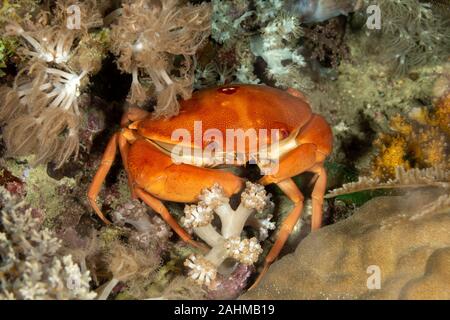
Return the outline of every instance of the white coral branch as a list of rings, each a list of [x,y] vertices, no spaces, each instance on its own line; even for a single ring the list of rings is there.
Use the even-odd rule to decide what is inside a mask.
[[[192,229],[194,233],[212,248],[204,257],[199,256],[191,257],[184,264],[190,269],[188,273],[189,277],[198,283],[213,287],[216,275],[223,262],[229,257],[244,264],[251,265],[255,263],[262,252],[262,248],[256,238],[247,239],[241,237],[243,229],[249,220],[259,220],[254,217],[255,212],[261,212],[266,208],[273,205],[263,186],[249,182],[246,182],[246,188],[241,195],[241,202],[237,210],[232,209],[222,187],[218,183],[208,189],[203,190],[199,197],[200,201],[197,205],[186,205],[185,210],[186,215],[183,219],[184,226]],[[221,219],[221,229],[220,233],[213,224],[214,212]],[[267,232],[273,227],[268,218],[264,224]],[[262,222],[258,227],[261,233]]]
[[[252,227],[258,231],[258,237],[260,241],[263,241],[268,238],[270,229],[271,230],[275,230],[276,226],[274,222],[271,221],[273,217],[270,213],[266,218],[261,219],[257,219],[257,218],[253,216],[248,219],[247,224],[248,225]]]

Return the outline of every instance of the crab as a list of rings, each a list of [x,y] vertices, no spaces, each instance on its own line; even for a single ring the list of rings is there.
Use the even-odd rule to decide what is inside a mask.
[[[316,230],[321,227],[323,198],[326,188],[327,177],[324,162],[332,150],[332,134],[330,126],[322,116],[313,113],[307,100],[302,93],[294,89],[282,90],[262,85],[247,85],[237,84],[195,91],[190,99],[180,101],[181,106],[179,115],[168,119],[155,119],[150,113],[139,108],[129,108],[122,118],[120,131],[114,134],[108,143],[99,167],[88,190],[88,199],[96,214],[106,223],[110,223],[99,208],[96,200],[102,185],[119,149],[127,176],[132,198],[139,198],[159,214],[182,239],[193,246],[201,247],[168,211],[163,201],[187,203],[195,203],[202,191],[219,183],[228,197],[240,192],[245,187],[245,179],[214,163],[198,161],[175,162],[173,156],[174,148],[182,142],[173,138],[173,134],[178,128],[194,134],[196,122],[200,121],[204,130],[213,129],[225,136],[227,129],[259,129],[274,130],[279,134],[270,137],[257,136],[269,146],[276,141],[278,145],[278,154],[269,153],[269,158],[277,156],[278,168],[262,176],[258,182],[263,185],[276,184],[295,205],[282,223],[276,240],[265,258],[262,270],[255,283],[256,284],[276,259],[301,215],[303,207],[304,197],[292,178],[304,172],[312,172],[316,177],[312,194],[312,206],[311,229]],[[201,139],[187,142],[183,140],[184,145],[195,150],[202,150],[211,146],[214,142],[204,134]],[[224,153],[234,166],[242,166],[236,147],[227,143]],[[267,159],[255,159],[256,164],[263,169],[267,163]],[[249,142],[244,149],[247,156],[252,152]]]

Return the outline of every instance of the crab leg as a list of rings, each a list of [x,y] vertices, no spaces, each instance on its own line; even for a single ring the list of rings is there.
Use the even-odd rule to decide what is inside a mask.
[[[311,168],[316,164],[316,154],[317,148],[313,143],[308,143],[299,146],[291,151],[280,160],[278,171],[273,174],[264,176],[260,181],[261,184],[266,185],[273,183],[277,183],[292,177],[309,170]]]
[[[96,173],[88,190],[88,194],[87,195],[90,203],[95,212],[104,223],[109,224],[111,223],[103,214],[98,206],[96,202],[97,197],[103,183],[114,161],[117,149],[117,143],[120,133],[115,133],[112,137],[108,143],[105,151],[102,158],[100,166]]]
[[[132,142],[135,138],[132,131],[126,128],[129,124],[130,120],[132,122],[139,121],[145,118],[149,115],[149,112],[137,107],[130,107],[123,115],[121,121],[122,133],[121,135],[122,139],[119,139],[119,147],[124,167],[127,174],[128,183],[131,194],[131,199],[136,199],[137,197],[135,193],[134,184],[128,169],[128,152],[129,146],[128,141]]]
[[[119,148],[124,168],[126,172],[128,181],[128,184],[132,199],[137,199],[137,197],[134,188],[134,182],[131,177],[129,173],[128,164],[128,155],[129,145],[126,133],[132,131],[127,129],[122,129],[122,133],[119,136],[118,140]],[[125,133],[124,131],[128,131]]]
[[[88,198],[91,205],[94,210],[101,220],[107,224],[111,223],[104,215],[101,211],[96,202],[97,197],[103,183],[114,161],[118,145],[125,169],[127,173],[129,186],[130,188],[132,198],[135,200],[136,196],[134,192],[133,183],[128,173],[127,152],[128,154],[129,145],[126,137],[122,133],[118,132],[112,136],[109,142],[103,155],[100,166],[96,173],[90,186],[88,190]]]
[[[184,241],[195,247],[202,249],[206,249],[203,245],[193,240],[191,236],[182,228],[164,205],[160,200],[154,197],[141,188],[136,186],[134,189],[136,195],[156,212],[161,215],[165,222],[169,224],[169,225],[177,234]]]
[[[300,146],[288,153],[285,157],[281,159],[279,169],[276,173],[264,177],[259,181],[264,185],[272,183],[276,183],[280,188],[290,199],[294,203],[294,207],[283,222],[277,238],[274,244],[265,259],[263,269],[252,286],[251,288],[257,286],[263,276],[268,269],[271,263],[275,261],[288,238],[291,232],[301,215],[303,207],[303,201],[304,197],[294,182],[291,177],[307,171],[312,171],[320,174],[318,179],[317,179],[313,194],[316,196],[313,199],[315,210],[313,221],[315,221],[314,227],[320,226],[321,212],[321,207],[320,196],[325,187],[326,181],[326,175],[322,174],[321,170],[322,166],[316,164],[316,157],[317,147],[313,144],[308,143]]]
[[[312,231],[316,230],[320,228],[322,223],[323,202],[324,196],[326,190],[327,178],[326,171],[323,164],[318,164],[309,171],[314,172],[318,175],[311,197],[312,197],[312,214],[311,227]]]
[[[177,222],[164,205],[161,200],[187,203],[198,202],[198,196],[203,189],[211,187],[219,180],[226,194],[230,196],[242,190],[243,180],[229,172],[198,167],[187,164],[173,164],[171,156],[163,153],[147,140],[137,139],[134,143],[130,145],[127,158],[130,174],[135,183],[134,189],[137,196],[161,215],[161,216],[183,240],[197,247],[201,247],[201,245],[193,241],[190,236]]]
[[[262,270],[258,276],[255,282],[250,289],[251,289],[258,285],[261,279],[267,271],[270,265],[278,256],[289,236],[301,215],[303,208],[303,203],[304,197],[294,182],[291,178],[290,178],[277,183],[280,188],[289,198],[294,204],[294,208],[292,210],[283,222],[275,242],[268,254],[265,258],[264,265]]]
[[[294,204],[294,208],[283,222],[277,239],[265,259],[263,269],[250,289],[256,287],[265,273],[266,273],[271,263],[276,259],[288,238],[291,232],[301,215],[303,207],[303,201],[304,197],[296,185],[291,178],[290,178],[277,183],[280,188],[289,198]],[[323,197],[326,190],[327,175],[322,162],[307,170],[316,173],[318,176],[312,194],[312,213],[311,230],[314,231],[321,227],[322,219],[322,215]]]

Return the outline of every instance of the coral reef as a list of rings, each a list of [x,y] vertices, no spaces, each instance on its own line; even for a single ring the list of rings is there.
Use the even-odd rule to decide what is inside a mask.
[[[119,70],[132,74],[131,92],[129,101],[133,103],[142,104],[155,94],[157,101],[154,113],[155,117],[169,117],[177,114],[179,109],[178,98],[188,99],[192,93],[195,66],[193,56],[210,34],[211,9],[210,5],[205,3],[195,6],[190,4],[180,5],[180,0],[155,1],[151,0],[123,2],[122,14],[111,28],[112,38],[111,51],[119,57],[117,61]]]
[[[448,231],[450,224],[450,203],[448,195],[430,190],[428,192],[416,191],[404,196],[392,197],[379,197],[368,202],[349,218],[333,225],[325,227],[305,238],[294,253],[287,255],[274,263],[258,287],[244,294],[242,299],[449,299],[450,295],[448,285],[450,276],[448,267],[450,242]],[[379,287],[374,280],[374,268],[380,272]]]
[[[113,275],[112,279],[105,285],[98,298],[99,300],[103,300],[107,299],[111,292],[120,281],[125,282],[131,288],[130,293],[137,297],[142,297],[142,291],[144,287],[153,281],[153,275],[160,265],[161,262],[160,257],[154,250],[150,249],[143,250],[135,248],[131,246],[127,246],[118,242],[114,242],[110,247],[107,263]]]
[[[254,271],[254,268],[255,267],[243,264],[239,264],[231,274],[226,277],[222,276],[217,278],[214,289],[208,289],[206,298],[216,300],[232,299],[236,299],[245,289],[248,284],[249,278]]]
[[[57,180],[49,176],[48,172],[44,166],[38,166],[34,169],[27,163],[16,163],[14,160],[6,161],[2,158],[0,161],[11,173],[15,178],[20,180],[23,185],[23,199],[26,203],[35,208],[41,208],[45,209],[45,214],[43,217],[43,223],[46,227],[51,228],[55,226],[56,218],[65,213],[61,208],[69,208],[66,213],[73,213],[69,216],[71,221],[77,217],[81,216],[82,213],[75,215],[73,209],[80,207],[74,205],[73,198],[80,198],[80,196],[85,194],[85,190],[76,190],[75,187],[79,181],[81,174],[78,174],[78,178],[64,176]]]
[[[305,46],[310,53],[309,59],[318,61],[323,65],[336,69],[342,60],[349,58],[349,49],[344,41],[345,27],[341,20],[335,19],[325,23],[312,26],[304,29],[305,35]]]
[[[192,298],[203,299],[206,292],[200,287],[189,282],[187,277],[180,275],[182,262],[193,252],[182,244],[171,242],[172,233],[168,225],[144,204],[136,200],[132,200],[116,208],[112,213],[113,220],[115,225],[111,227],[102,228],[103,245],[101,257],[109,275],[107,281],[100,286],[98,299],[183,299]],[[97,261],[99,272],[102,268],[101,262]]]
[[[237,58],[232,68],[235,81],[243,83],[258,83],[262,82],[284,88],[291,87],[302,90],[311,90],[314,86],[311,76],[318,71],[311,71],[309,64],[314,65],[316,61],[324,62],[327,68],[331,67],[335,68],[341,60],[348,58],[348,48],[344,42],[345,26],[337,20],[332,20],[319,25],[304,25],[306,19],[303,14],[311,14],[310,21],[324,21],[330,18],[359,8],[361,3],[352,1],[333,1],[331,5],[318,3],[322,1],[244,1],[240,0],[232,1],[225,1],[215,0],[214,5],[214,16],[212,28],[212,38],[221,45],[217,51],[233,52]],[[306,6],[308,10],[293,10],[293,8]]]
[[[287,13],[284,9],[282,1],[257,1],[253,2],[242,0],[228,1],[214,0],[214,16],[212,26],[212,38],[220,45],[217,50],[219,56],[224,53],[235,57],[230,66],[227,59],[221,59],[219,63],[225,63],[225,66],[213,66],[213,68],[225,69],[232,73],[231,80],[242,83],[256,83],[267,82],[283,87],[288,87],[288,82],[292,82],[291,87],[301,89],[310,85],[308,77],[302,76],[302,69],[306,63],[301,52],[301,48],[298,44],[298,39],[303,34],[298,18]]]
[[[10,22],[5,27],[7,34],[21,39],[17,52],[20,56],[22,66],[15,79],[13,87],[1,87],[1,97],[0,122],[5,126],[3,136],[9,154],[15,156],[35,154],[34,165],[54,161],[59,167],[72,156],[77,157],[79,148],[80,110],[79,111],[80,93],[87,86],[89,75],[98,71],[104,54],[105,48],[101,39],[97,39],[95,33],[88,33],[91,28],[101,26],[101,15],[96,10],[95,2],[87,1],[82,4],[72,1],[58,1],[52,12],[42,10],[35,18],[25,18],[19,22]],[[69,29],[67,23],[66,7],[75,3],[80,9],[80,25]],[[49,21],[48,15],[55,17]]]
[[[10,194],[2,187],[0,191],[2,206],[1,216],[0,249],[0,299],[24,299],[29,300],[52,299],[95,299],[96,293],[90,290],[90,278],[89,271],[81,272],[79,266],[74,263],[70,255],[64,256],[60,255],[61,242],[54,236],[50,230],[41,228],[39,221],[33,217],[33,209],[28,207]]]
[[[211,35],[214,40],[221,44],[229,42],[235,42],[239,40],[239,37],[246,33],[243,24],[246,20],[254,15],[254,12],[249,7],[249,2],[244,0],[238,1],[232,1],[212,0],[213,8],[213,12],[211,30]]]
[[[449,7],[442,1],[335,0],[331,1],[267,0],[152,0],[24,1],[4,0],[0,5],[0,131],[3,141],[0,147],[0,180],[2,209],[0,228],[0,299],[93,299],[96,295],[100,299],[235,299],[246,290],[254,273],[267,254],[293,204],[276,186],[266,186],[273,196],[269,199],[264,187],[249,182],[244,192],[228,200],[218,184],[202,193],[197,204],[164,203],[173,218],[211,248],[201,251],[181,241],[163,220],[144,203],[130,199],[127,176],[119,161],[114,163],[99,196],[104,199],[101,210],[115,223],[105,226],[92,213],[85,193],[99,163],[109,136],[118,129],[123,111],[134,105],[153,112],[154,117],[166,118],[178,114],[178,99],[189,98],[193,90],[231,83],[262,83],[284,89],[291,87],[303,91],[314,112],[323,115],[333,127],[334,153],[326,163],[329,189],[323,217],[324,229],[310,235],[311,212],[309,175],[292,178],[306,196],[303,213],[261,287],[247,297],[300,298],[445,298],[441,285],[448,282],[448,241],[444,234],[448,218],[450,108]],[[366,291],[367,265],[378,264],[382,269],[382,289]],[[369,30],[366,26],[368,5],[378,4],[382,12],[382,30]],[[237,169],[240,176],[256,182],[259,174],[252,165]],[[80,10],[80,28],[74,28],[70,7]]]
[[[416,0],[397,0],[393,1],[389,0],[379,0],[374,3],[378,5],[382,14],[382,26],[379,36],[379,41],[373,44],[382,49],[379,51],[381,59],[391,62],[394,73],[399,74],[405,74],[412,68],[420,65],[434,63],[441,61],[447,57],[450,46],[450,37],[447,31],[450,25],[448,19],[442,15],[443,10],[434,10],[434,4],[427,2]],[[373,5],[374,1],[364,1],[369,5]]]
[[[210,5],[205,3],[198,5],[185,4],[178,0],[164,1],[151,0],[129,3],[125,1],[111,27],[103,24],[106,2],[92,0],[80,2],[73,0],[67,1],[59,0],[52,6],[35,6],[32,14],[25,14],[26,3],[20,4],[5,2],[0,13],[0,25],[5,31],[0,43],[0,67],[6,67],[6,60],[14,53],[19,71],[11,85],[2,85],[0,89],[0,124],[4,126],[3,138],[10,156],[36,155],[32,161],[34,165],[54,162],[58,168],[70,159],[78,157],[80,145],[80,135],[85,133],[83,119],[90,99],[87,93],[91,78],[103,67],[103,61],[108,51],[116,54],[119,69],[132,74],[130,102],[141,104],[157,97],[154,116],[170,117],[178,112],[177,98],[189,98],[193,89],[194,70],[196,65],[193,56],[209,35],[211,15]],[[76,8],[75,13],[80,15],[74,21],[67,8]]]
[[[322,77],[317,85],[305,93],[315,111],[325,116],[332,126],[335,139],[334,144],[333,161],[361,170],[367,176],[373,156],[373,142],[377,137],[377,132],[389,132],[389,123],[398,113],[404,117],[416,108],[420,109],[432,105],[432,100],[434,95],[441,97],[441,92],[433,93],[436,81],[441,78],[439,87],[442,92],[447,88],[445,67],[431,64],[416,67],[409,74],[399,77],[393,78],[391,67],[387,64],[378,60],[376,54],[368,52],[365,48],[374,39],[362,37],[360,33],[346,33],[345,42],[348,46],[351,54],[350,60],[341,60],[337,69],[337,77],[333,78]]]
[[[112,213],[114,223],[117,225],[123,225],[128,224],[133,226],[137,230],[130,235],[130,241],[139,247],[145,249],[152,245],[155,249],[166,250],[172,233],[168,225],[159,217],[153,211],[152,215],[148,214],[149,209],[146,205],[137,200],[135,200],[121,206]]]
[[[372,161],[371,176],[387,179],[393,177],[396,167],[403,167],[404,169],[415,168],[442,167],[449,168],[450,137],[449,133],[450,95],[443,98],[431,112],[424,108],[417,108],[412,110],[409,116],[412,120],[408,121],[400,115],[395,116],[391,121],[391,128],[394,133],[383,133],[375,140],[374,145],[379,151]]]
[[[228,266],[224,263],[226,259],[231,258],[245,265],[252,265],[257,261],[262,249],[257,238],[240,238],[245,224],[254,219],[253,225],[257,225],[261,240],[267,237],[267,229],[274,229],[274,225],[269,222],[270,218],[258,221],[253,215],[255,211],[262,212],[267,206],[271,206],[270,197],[266,193],[263,186],[247,182],[246,188],[241,195],[241,203],[237,209],[233,210],[229,203],[229,199],[225,197],[223,189],[217,184],[210,189],[205,189],[199,197],[201,201],[195,205],[187,205],[185,209],[185,216],[182,221],[183,225],[187,228],[192,229],[194,233],[209,245],[211,249],[205,256],[197,255],[192,255],[185,261],[185,265],[189,270],[189,276],[201,285],[205,285],[210,288],[216,288],[218,284],[216,280],[218,271],[224,274],[231,272],[235,265]],[[215,212],[221,220],[221,231],[220,234],[212,224]]]

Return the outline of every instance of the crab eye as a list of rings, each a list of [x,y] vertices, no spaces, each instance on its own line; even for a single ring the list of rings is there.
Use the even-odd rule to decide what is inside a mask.
[[[289,132],[289,131],[285,129],[281,129],[280,131],[280,135],[281,139],[284,139],[288,137],[290,133]]]
[[[224,87],[226,88],[221,88],[217,90],[221,93],[222,93],[230,95],[235,93],[237,91],[237,87]]]

